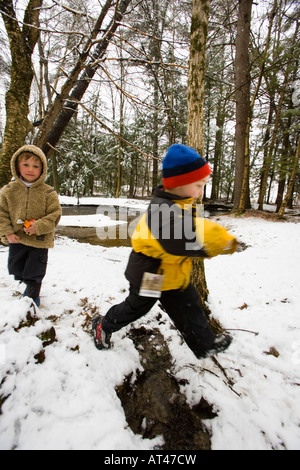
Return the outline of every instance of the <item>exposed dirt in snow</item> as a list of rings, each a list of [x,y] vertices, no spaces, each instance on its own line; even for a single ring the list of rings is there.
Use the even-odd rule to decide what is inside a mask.
[[[210,434],[202,422],[203,419],[212,419],[217,415],[212,411],[213,407],[205,399],[201,398],[200,402],[192,408],[187,404],[185,395],[180,390],[181,385],[186,385],[185,381],[179,382],[171,372],[173,364],[167,343],[158,328],[148,329],[143,326],[139,328],[131,328],[129,335],[139,353],[143,371],[138,370],[126,377],[123,384],[116,388],[116,392],[122,404],[128,425],[135,434],[140,434],[145,439],[153,439],[158,436],[163,436],[164,444],[160,449],[165,450],[211,450]],[[92,318],[100,313],[98,309],[89,304],[88,299],[82,299],[82,305],[87,313],[83,329],[91,334]]]
[[[160,449],[169,450],[210,450],[211,446],[210,435],[202,422],[203,419],[210,419],[216,416],[212,410],[212,406],[203,399],[191,409],[186,402],[185,396],[180,392],[180,384],[171,373],[172,359],[167,345],[158,329],[149,330],[144,327],[130,330],[130,336],[139,352],[144,369],[142,373],[138,372],[136,377],[128,376],[122,386],[118,387],[117,392],[123,406],[128,424],[134,433],[140,434],[145,438],[152,439],[157,436],[162,435],[165,443]]]

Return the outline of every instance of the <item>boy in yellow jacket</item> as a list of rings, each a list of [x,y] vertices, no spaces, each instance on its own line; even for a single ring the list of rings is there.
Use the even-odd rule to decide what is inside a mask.
[[[148,313],[158,299],[190,348],[198,358],[206,357],[225,350],[231,344],[232,338],[226,334],[215,335],[210,328],[197,292],[190,282],[192,266],[192,258],[210,258],[219,254],[233,253],[238,245],[235,238],[222,227],[211,221],[198,217],[194,201],[201,197],[211,171],[206,161],[193,149],[183,145],[177,144],[170,147],[163,161],[163,186],[158,187],[146,213],[142,217],[132,238],[132,251],[125,274],[130,283],[130,294],[124,302],[111,308],[105,316],[95,318],[92,325],[96,348],[101,349],[109,348],[111,334]]]
[[[9,242],[9,258],[8,263],[9,273],[14,275],[15,279],[26,284],[24,295],[34,300],[38,307],[40,304],[40,292],[43,279],[46,273],[48,254],[48,249],[54,247],[54,232],[61,216],[61,208],[56,191],[44,182],[47,175],[47,163],[46,156],[38,147],[31,145],[25,145],[14,154],[11,161],[11,169],[14,180],[2,189],[0,193],[0,236],[5,243]]]

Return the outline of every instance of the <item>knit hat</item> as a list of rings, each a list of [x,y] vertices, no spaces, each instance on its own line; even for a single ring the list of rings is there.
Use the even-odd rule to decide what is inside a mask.
[[[180,144],[175,144],[169,148],[163,162],[163,184],[166,189],[169,189],[190,184],[203,179],[210,175],[211,170],[208,164],[204,158],[198,154],[196,150],[190,147]]]

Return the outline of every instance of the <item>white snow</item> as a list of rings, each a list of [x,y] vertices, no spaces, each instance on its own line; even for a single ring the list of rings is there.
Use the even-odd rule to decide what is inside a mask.
[[[72,216],[68,215],[61,218],[60,222],[60,226],[79,227],[105,227],[123,224],[127,223],[123,221],[112,220],[108,216],[100,214],[94,214],[92,215],[84,215]]]
[[[117,198],[95,197],[83,197],[79,199],[75,197],[63,196],[60,195],[59,198],[61,204],[66,205],[75,206],[79,204],[87,206],[112,206],[125,207],[135,209],[146,209],[150,201],[144,200],[132,199],[124,197],[125,198]]]
[[[132,450],[153,449],[163,439],[145,440],[132,432],[127,425],[123,409],[114,388],[122,383],[125,376],[142,368],[138,352],[126,334],[130,327],[113,334],[113,349],[99,352],[85,328],[86,315],[95,307],[103,314],[115,303],[125,299],[128,287],[124,274],[130,248],[107,248],[82,244],[62,237],[57,239],[55,248],[49,252],[49,265],[43,287],[38,319],[34,326],[17,329],[21,321],[25,319],[28,309],[28,300],[14,294],[24,290],[7,273],[7,248],[0,247],[0,398],[7,397],[3,404],[0,419],[0,449]],[[230,330],[234,340],[228,351],[216,356],[217,363],[211,359],[197,360],[170,324],[167,315],[161,312],[166,323],[159,326],[168,343],[175,362],[172,372],[178,379],[185,379],[189,382],[181,387],[191,405],[198,403],[203,396],[213,406],[218,417],[204,422],[212,434],[212,449],[241,450],[300,449],[300,291],[299,287],[300,257],[300,224],[268,221],[256,218],[242,218],[220,217],[217,219],[249,247],[245,251],[229,256],[221,256],[205,262],[207,280],[210,291],[209,303],[214,317]],[[39,365],[34,357],[42,349],[42,340],[37,336],[55,326],[57,341],[45,348],[45,361]],[[158,327],[155,318],[159,308],[158,303],[148,315],[135,324]],[[279,356],[269,355],[270,348],[275,348]]]

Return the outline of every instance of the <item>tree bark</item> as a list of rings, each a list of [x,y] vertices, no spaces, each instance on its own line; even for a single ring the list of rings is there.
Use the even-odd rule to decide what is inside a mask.
[[[188,88],[188,139],[189,145],[196,149],[199,153],[203,154],[204,146],[204,131],[203,133],[204,105],[205,73],[206,67],[206,46],[209,14],[210,0],[193,0],[191,35],[190,56],[189,65]]]
[[[188,144],[202,154],[204,149],[204,134],[203,130],[204,108],[205,72],[206,66],[206,48],[209,14],[210,0],[193,0],[191,36],[190,55],[188,85]],[[205,303],[207,300],[209,291],[207,285],[203,260],[195,259],[193,262],[192,281],[200,296],[203,308],[209,313]]]
[[[246,154],[249,155],[249,150],[247,146],[247,126],[250,113],[250,65],[249,56],[250,26],[251,20],[252,0],[239,0],[239,11],[237,29],[236,46],[235,69],[236,103],[236,127],[235,131],[236,149],[236,165],[235,174],[234,197],[234,211],[239,208],[241,198],[243,189],[245,198],[247,191],[249,193],[249,159],[246,158]],[[245,173],[246,179],[244,177]]]
[[[31,128],[31,124],[28,119],[29,109],[29,101],[31,86],[34,74],[31,60],[34,49],[39,37],[39,12],[44,0],[30,0],[27,6],[24,17],[24,24],[22,28],[19,26],[14,9],[12,0],[0,0],[0,6],[10,45],[11,59],[11,78],[10,87],[6,95],[6,124],[0,156],[0,188],[4,185],[8,183],[11,178],[10,165],[10,161],[14,152],[23,145],[26,137]]]

